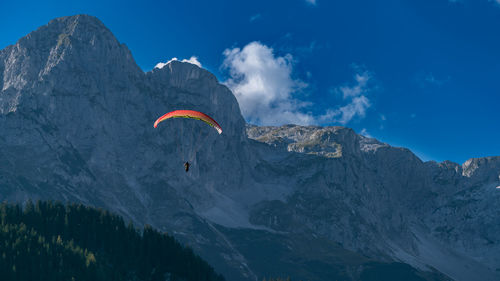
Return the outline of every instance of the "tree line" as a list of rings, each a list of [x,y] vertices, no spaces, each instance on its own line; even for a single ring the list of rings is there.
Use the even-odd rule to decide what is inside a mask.
[[[3,280],[49,280],[53,281],[84,280],[120,280],[223,281],[223,277],[215,272],[213,268],[198,256],[188,247],[182,245],[170,235],[156,231],[150,226],[146,226],[140,231],[131,223],[126,225],[121,217],[108,211],[79,204],[71,204],[65,205],[59,202],[47,201],[39,201],[35,203],[28,201],[24,207],[18,204],[0,203],[0,272]]]

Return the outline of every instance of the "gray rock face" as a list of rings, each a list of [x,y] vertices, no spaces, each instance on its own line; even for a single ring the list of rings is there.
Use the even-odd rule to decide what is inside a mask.
[[[327,128],[292,126],[288,125],[280,127],[263,127],[247,126],[248,136],[275,147],[277,143],[286,143],[283,149],[316,155],[314,151],[337,143],[342,149],[342,155],[333,159],[326,158],[311,160],[309,167],[304,160],[297,164],[298,169],[310,169],[309,176],[301,177],[302,181],[293,185],[298,187],[285,202],[260,203],[258,211],[253,213],[252,221],[257,224],[264,224],[273,229],[290,232],[299,229],[308,228],[303,232],[311,232],[341,243],[345,248],[371,256],[388,256],[422,269],[431,265],[455,280],[498,280],[499,262],[499,239],[500,213],[498,208],[500,192],[499,167],[500,156],[469,160],[461,166],[451,162],[423,162],[407,149],[395,148],[372,139],[357,135],[351,129],[335,127]],[[320,142],[307,151],[293,149],[313,142],[320,136],[325,136],[325,131],[334,132],[335,137],[329,139],[330,145]]]
[[[0,200],[23,201],[30,199],[52,199],[81,202],[110,209],[141,225],[147,223],[170,233],[191,246],[229,280],[260,280],[265,277],[287,274],[296,279],[318,280],[359,279],[367,261],[405,262],[419,269],[420,276],[434,269],[458,280],[499,280],[500,262],[500,172],[500,156],[469,160],[461,166],[451,162],[423,162],[407,149],[394,147],[359,135],[349,128],[286,125],[281,127],[259,127],[246,125],[234,95],[210,73],[192,64],[175,61],[146,73],[139,69],[126,46],[118,42],[107,28],[93,16],[77,15],[53,20],[0,52]],[[223,129],[222,136],[202,122],[184,119],[168,120],[155,129],[152,125],[156,118],[174,109],[193,109],[207,113],[219,122]],[[183,171],[184,160],[193,163],[189,173]]]

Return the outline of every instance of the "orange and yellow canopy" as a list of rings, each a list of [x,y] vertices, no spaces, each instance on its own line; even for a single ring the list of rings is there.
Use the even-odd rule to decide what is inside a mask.
[[[200,120],[215,128],[220,135],[222,133],[222,129],[218,123],[212,118],[209,116],[201,112],[190,110],[176,110],[165,114],[157,119],[154,124],[154,128],[156,128],[160,122],[172,118],[190,118]]]

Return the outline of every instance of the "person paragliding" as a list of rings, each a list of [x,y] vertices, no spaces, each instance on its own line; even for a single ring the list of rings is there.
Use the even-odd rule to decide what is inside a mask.
[[[222,129],[221,127],[214,119],[207,115],[201,112],[190,110],[176,110],[165,114],[157,119],[154,124],[154,128],[157,128],[158,124],[161,122],[171,118],[188,118],[200,120],[215,128],[220,135],[222,133]]]
[[[207,115],[201,112],[190,110],[176,110],[165,114],[157,119],[154,123],[154,128],[157,128],[158,124],[168,119],[173,118],[189,118],[199,120],[204,122],[211,126],[220,134],[222,133],[222,128],[214,119]],[[188,172],[191,165],[187,160],[184,164],[185,171]]]

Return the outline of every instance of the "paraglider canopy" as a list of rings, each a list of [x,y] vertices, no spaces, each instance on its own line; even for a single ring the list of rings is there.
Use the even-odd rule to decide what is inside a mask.
[[[160,122],[172,118],[188,118],[200,120],[215,128],[220,135],[222,133],[222,129],[220,126],[214,119],[207,115],[203,113],[198,111],[188,110],[176,110],[165,114],[157,119],[154,124],[154,128],[156,128]]]

